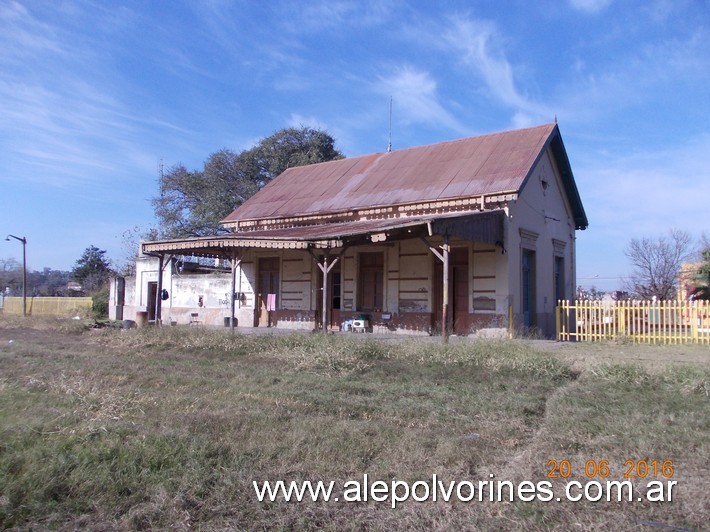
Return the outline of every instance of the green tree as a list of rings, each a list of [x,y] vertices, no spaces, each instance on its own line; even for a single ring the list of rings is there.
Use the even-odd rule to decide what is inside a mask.
[[[710,300],[710,241],[704,234],[701,243],[701,261],[699,269],[695,279],[697,286],[693,293],[695,299]]]
[[[263,139],[253,148],[245,153],[251,172],[256,171],[256,184],[260,188],[290,167],[300,166],[344,158],[343,154],[334,148],[335,141],[328,133],[308,127],[283,129]]]
[[[160,227],[160,237],[167,238],[201,236],[226,232],[219,222],[270,181],[288,168],[343,158],[342,154],[334,148],[335,140],[325,132],[306,127],[283,129],[263,139],[252,148],[239,153],[226,149],[219,150],[208,157],[202,170],[191,171],[180,164],[169,169],[161,178],[160,196],[151,199]]]
[[[82,285],[82,292],[89,293],[96,292],[105,286],[111,274],[113,273],[109,261],[106,257],[106,252],[92,245],[85,249],[85,250],[80,258],[76,262],[72,272],[73,279]]]

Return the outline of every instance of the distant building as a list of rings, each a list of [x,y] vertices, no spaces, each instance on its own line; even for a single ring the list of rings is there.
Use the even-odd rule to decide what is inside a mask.
[[[69,292],[82,292],[83,288],[82,289],[82,285],[75,281],[69,281],[66,287]]]
[[[222,236],[143,242],[134,278],[126,279],[123,316],[184,323],[195,322],[216,325],[229,322],[233,307],[238,326],[314,329],[361,325],[374,332],[440,333],[444,327],[456,334],[498,334],[514,328],[537,328],[549,337],[554,334],[554,308],[557,299],[573,299],[576,287],[575,231],[585,229],[588,223],[557,124],[534,127],[287,169],[221,222],[234,232]],[[218,260],[207,264],[194,264],[192,256]]]
[[[687,300],[692,299],[699,285],[697,278],[701,268],[702,264],[701,262],[689,262],[682,264],[678,275],[677,284],[678,285],[677,296],[678,300]]]

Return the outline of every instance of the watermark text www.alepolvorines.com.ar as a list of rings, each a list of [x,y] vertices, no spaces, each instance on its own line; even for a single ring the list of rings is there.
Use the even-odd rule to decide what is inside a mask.
[[[366,473],[362,478],[341,483],[334,481],[253,481],[253,486],[257,499],[261,502],[267,501],[302,502],[365,502],[388,503],[394,509],[399,504],[411,501],[476,502],[550,501],[629,502],[671,502],[678,482],[673,480],[650,480],[645,483],[645,490],[636,489],[630,480],[589,480],[582,482],[575,480],[566,480],[557,495],[551,480],[514,482],[506,480],[493,480],[493,473],[490,480],[463,481],[444,481],[434,474],[431,479],[411,482],[400,480],[370,480]]]

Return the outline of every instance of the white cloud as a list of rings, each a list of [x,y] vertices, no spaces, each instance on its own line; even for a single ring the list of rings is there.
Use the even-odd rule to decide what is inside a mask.
[[[466,67],[472,70],[483,83],[492,98],[514,109],[513,125],[518,126],[525,125],[551,119],[551,113],[545,106],[533,101],[520,92],[516,85],[513,67],[507,59],[502,44],[503,40],[493,22],[462,17],[452,18],[452,27],[444,33],[444,40],[450,48],[460,55],[461,60]]]
[[[55,32],[52,27],[39,21],[22,5],[13,1],[6,4],[0,5],[0,25],[4,28],[0,35],[0,63],[15,63],[19,64],[19,60],[25,60],[40,52],[60,52],[61,48],[55,37]]]
[[[354,26],[359,28],[379,25],[389,18],[400,3],[398,0],[371,0],[367,1],[355,0],[318,0],[306,2],[287,2],[280,6],[282,21],[289,32],[296,34],[315,33],[325,31],[344,31],[349,26]]]
[[[301,115],[297,113],[292,113],[288,120],[288,127],[298,128],[303,127],[307,127],[320,130],[327,131],[328,129],[326,125],[322,121],[317,118],[313,116],[307,117]]]
[[[649,105],[655,107],[656,120],[662,120],[664,112],[674,108],[687,109],[686,101],[707,102],[707,72],[710,67],[710,54],[706,45],[708,35],[706,30],[698,30],[680,38],[669,38],[648,44],[640,43],[636,48],[610,55],[593,64],[586,65],[586,61],[577,59],[568,78],[555,88],[556,94],[549,96],[556,102],[555,111],[566,120],[581,122],[598,122],[625,113],[628,121],[634,109],[641,109]]]
[[[86,195],[107,188],[118,177],[133,181],[142,172],[152,172],[156,157],[142,139],[155,136],[155,131],[184,134],[184,130],[135,107],[126,97],[123,75],[117,72],[111,56],[113,49],[111,33],[105,34],[98,30],[81,34],[72,29],[73,24],[81,25],[82,17],[95,16],[102,21],[104,17],[67,4],[72,16],[67,22],[57,13],[54,19],[39,20],[34,12],[14,2],[0,6],[0,25],[6,25],[8,31],[0,33],[0,141],[8,155],[4,156],[5,170],[0,176],[0,180],[22,180],[64,189],[81,187]],[[120,19],[131,15],[122,9],[105,13],[110,21],[98,22],[96,26],[106,25],[109,32],[116,32],[121,25]]]
[[[576,9],[584,12],[593,14],[598,13],[606,8],[611,4],[612,0],[568,0],[571,6]]]
[[[463,133],[468,131],[440,102],[437,92],[437,84],[428,72],[422,71],[410,66],[404,66],[395,69],[389,77],[380,77],[376,87],[377,92],[393,98],[393,107],[397,109],[397,114],[405,118],[400,119],[405,123],[420,123],[445,127]]]
[[[578,270],[581,277],[594,275],[620,277],[628,273],[629,265],[623,251],[630,238],[648,236],[654,237],[665,234],[672,228],[686,230],[696,239],[706,228],[707,199],[710,195],[710,182],[707,178],[707,169],[710,165],[710,134],[704,134],[677,145],[655,151],[651,150],[624,155],[598,154],[596,160],[575,164],[575,176],[589,220],[589,229],[578,234],[579,241]],[[611,282],[612,287],[618,288],[618,282]]]
[[[608,219],[628,233],[650,234],[680,225],[692,231],[698,220],[688,213],[700,213],[707,209],[706,201],[710,194],[710,182],[707,178],[707,169],[710,165],[710,135],[705,135],[688,141],[680,146],[671,146],[666,149],[638,153],[606,160],[600,160],[599,166],[588,170],[594,185],[587,194],[595,203],[603,205],[606,213],[614,216],[600,220],[603,224]]]
[[[108,173],[115,175],[122,172],[126,161],[143,148],[133,142],[147,121],[143,118],[132,118],[112,96],[95,87],[69,77],[64,79],[55,79],[55,86],[48,87],[35,83],[23,83],[19,81],[0,81],[0,135],[6,138],[5,144],[16,154],[13,158],[17,167],[12,170],[27,174],[27,179],[58,187],[95,182]]]

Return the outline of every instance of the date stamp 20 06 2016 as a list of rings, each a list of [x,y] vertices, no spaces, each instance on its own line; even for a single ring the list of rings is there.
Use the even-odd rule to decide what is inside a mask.
[[[672,479],[676,471],[672,460],[650,460],[642,459],[636,460],[628,459],[623,462],[623,466],[613,467],[609,460],[604,459],[584,461],[583,468],[580,463],[575,467],[569,459],[550,459],[547,463],[547,478],[552,479],[561,479],[565,481],[565,495],[567,500],[573,501],[586,500],[594,502],[602,500],[630,501],[671,502],[673,498],[673,489],[679,483]],[[643,483],[645,479],[646,485],[640,496],[634,493],[634,481]],[[587,478],[586,482],[582,483],[571,478]]]
[[[623,479],[630,479],[662,478],[669,479],[673,478],[675,470],[672,460],[634,460],[628,459],[623,462]],[[610,461],[605,459],[595,460],[585,460],[581,473],[588,478],[608,478],[614,474]],[[566,479],[576,474],[571,461],[566,459],[559,460],[551,459],[547,461],[547,477],[551,479],[561,478]]]

